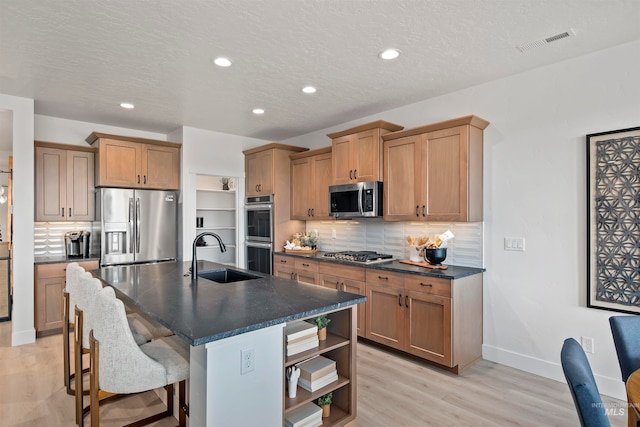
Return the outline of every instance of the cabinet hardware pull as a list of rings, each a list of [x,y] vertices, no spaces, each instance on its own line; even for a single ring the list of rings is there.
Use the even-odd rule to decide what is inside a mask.
[[[290,273],[290,276],[291,280],[294,280],[294,273],[292,273],[294,272]]]
[[[285,263],[288,261],[281,259],[280,261],[281,263]]]
[[[71,217],[72,215],[72,208],[68,208],[68,216]]]
[[[262,191],[261,188],[261,184],[259,184],[259,191],[261,192]]]
[[[405,307],[409,308],[407,307],[409,307],[408,302],[408,297],[409,296],[405,295]]]
[[[354,169],[354,179],[357,179],[357,169]]]
[[[424,283],[420,282],[421,287],[422,286],[429,287],[433,287],[433,285],[429,283]]]
[[[402,304],[402,295],[400,294],[399,293],[398,298],[399,305],[401,308]]]
[[[379,275],[378,278],[382,280],[388,280],[388,277],[382,276]]]
[[[64,208],[62,208],[61,211],[61,216],[64,217]]]
[[[140,184],[140,175],[137,175],[137,183]]]
[[[343,281],[342,283],[342,290],[346,292],[346,287]]]
[[[353,171],[351,169],[349,172],[350,179],[353,179],[353,173],[352,175]]]
[[[419,217],[419,205],[416,206],[416,210],[415,213],[416,211],[416,216]]]
[[[426,216],[426,208],[424,204],[422,207],[422,215],[425,216]]]
[[[311,210],[311,216],[313,217],[315,214],[315,210],[313,207]]]
[[[340,285],[340,282],[338,281],[336,281],[336,289],[339,289]]]
[[[308,211],[307,215],[310,216],[311,216],[311,209],[308,209]]]
[[[147,184],[147,179],[145,174],[144,177],[144,184]]]
[[[309,264],[305,263],[301,264],[305,267],[309,267]]]
[[[256,183],[255,187],[255,191],[258,192],[258,186]]]

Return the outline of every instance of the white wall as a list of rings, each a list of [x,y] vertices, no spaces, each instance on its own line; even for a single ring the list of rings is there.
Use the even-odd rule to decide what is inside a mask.
[[[34,312],[33,229],[34,207],[34,151],[33,147],[34,123],[34,103],[32,99],[21,98],[0,94],[0,108],[13,111],[13,189],[14,193],[13,218],[13,284],[12,346],[35,342]]]
[[[199,174],[237,177],[238,202],[237,219],[238,234],[237,243],[239,249],[237,261],[238,266],[244,268],[245,263],[242,243],[245,237],[244,228],[245,219],[243,210],[245,193],[244,164],[244,156],[242,151],[269,143],[269,141],[186,127],[169,134],[169,140],[183,143],[181,168],[182,178],[182,210],[183,214],[182,223],[183,259],[191,261],[192,244],[195,237],[195,220],[196,214],[195,191],[196,185],[195,176]]]
[[[607,318],[617,313],[586,308],[586,215],[585,134],[640,126],[640,42],[635,42],[460,91],[291,139],[282,142],[287,144],[320,147],[330,145],[326,133],[382,118],[409,128],[457,117],[474,114],[492,122],[485,131],[484,217],[485,221],[484,339],[483,354],[485,358],[558,380],[564,380],[558,358],[564,338],[585,336],[595,338],[595,354],[588,355],[601,392],[625,400],[625,394]],[[507,252],[502,249],[504,236],[520,236],[526,239],[526,252]]]

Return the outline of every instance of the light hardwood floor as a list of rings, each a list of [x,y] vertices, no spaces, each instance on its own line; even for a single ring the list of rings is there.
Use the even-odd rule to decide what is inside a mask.
[[[578,426],[579,422],[566,384],[546,379],[484,360],[479,362],[459,376],[454,375],[419,361],[397,355],[368,344],[358,343],[358,419],[349,427],[430,426]],[[10,322],[1,322],[0,327],[0,425],[28,427],[55,426],[74,426],[73,409],[73,398],[66,393],[62,383],[62,370],[61,335],[39,338],[35,344],[16,347],[10,347]],[[161,402],[152,391],[104,405],[101,410],[101,422],[105,427],[119,426],[160,410]],[[626,427],[626,415],[610,417],[613,427]],[[605,403],[623,408],[626,402],[605,398]],[[153,425],[158,426],[176,425],[169,418]]]

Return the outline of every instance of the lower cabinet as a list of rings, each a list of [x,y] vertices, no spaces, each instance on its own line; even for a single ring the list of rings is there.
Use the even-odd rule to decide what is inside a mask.
[[[318,261],[312,260],[305,258],[299,258],[280,255],[274,255],[274,259],[273,274],[274,276],[291,280],[296,280],[303,283],[318,285]]]
[[[35,265],[35,305],[34,309],[35,317],[35,324],[37,336],[41,336],[61,332],[62,328],[62,309],[63,291],[65,287],[66,277],[66,268],[69,263],[56,263],[54,264],[39,264]],[[91,270],[99,268],[98,261],[92,261],[78,262],[86,270]]]
[[[366,338],[445,366],[457,373],[461,372],[481,357],[482,333],[482,275],[476,275],[454,280],[411,274],[390,272],[379,270],[367,269],[366,280]]]
[[[348,265],[344,265],[333,263],[319,262],[319,283],[321,286],[361,295],[365,295],[365,271],[364,267],[360,267]],[[358,304],[357,331],[357,335],[365,337],[365,311],[366,313],[365,302]]]

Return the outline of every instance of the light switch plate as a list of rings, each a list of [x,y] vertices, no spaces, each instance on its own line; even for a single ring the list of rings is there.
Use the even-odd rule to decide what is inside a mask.
[[[509,251],[525,251],[525,241],[524,237],[505,237],[504,240],[504,250]]]

